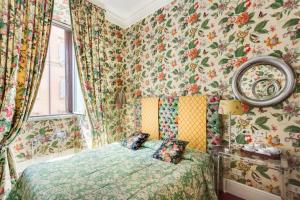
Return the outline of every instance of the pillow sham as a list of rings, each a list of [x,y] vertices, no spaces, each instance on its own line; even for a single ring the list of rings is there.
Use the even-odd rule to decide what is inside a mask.
[[[186,146],[187,146],[188,142],[186,141],[179,140],[173,139],[169,139],[171,140],[165,140],[159,148],[153,155],[153,158],[168,162],[170,162],[176,164],[180,162]]]
[[[139,149],[144,142],[146,141],[149,136],[149,134],[147,133],[137,132],[133,134],[133,135],[122,141],[121,140],[121,145],[130,149],[135,150]]]
[[[151,148],[149,149],[156,150],[162,145],[163,141],[164,140],[149,140],[145,141],[142,145],[142,147]]]

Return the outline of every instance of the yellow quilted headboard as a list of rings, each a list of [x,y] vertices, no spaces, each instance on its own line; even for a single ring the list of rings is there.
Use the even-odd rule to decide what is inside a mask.
[[[159,123],[158,119],[159,111],[158,113],[159,98],[155,97],[150,97],[152,98],[142,98],[141,101],[141,108],[142,128],[142,132],[148,133],[150,134],[149,139],[159,140]]]
[[[178,128],[178,139],[181,140],[189,141],[188,147],[198,149],[206,153],[206,107],[207,109],[206,100],[206,96],[186,96],[184,97],[179,97],[179,104],[178,111],[179,115]]]

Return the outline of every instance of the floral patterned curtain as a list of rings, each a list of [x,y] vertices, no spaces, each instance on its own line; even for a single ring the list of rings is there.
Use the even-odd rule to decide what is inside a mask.
[[[38,0],[34,1],[22,0],[1,0],[0,5],[0,97],[0,180],[0,199],[4,198],[5,194],[17,178],[14,162],[9,145],[16,137],[24,121],[26,121],[30,113],[36,96],[46,57],[52,17],[52,13],[54,0]]]
[[[105,130],[105,125],[103,117],[103,107],[102,102],[103,102],[102,76],[101,76],[103,68],[105,64],[104,53],[104,40],[103,31],[105,24],[105,11],[102,9],[85,0],[70,0],[70,8],[74,42],[75,46],[75,50],[79,74],[80,79],[87,110],[92,127],[93,141],[93,148],[100,146],[107,143],[107,136]]]

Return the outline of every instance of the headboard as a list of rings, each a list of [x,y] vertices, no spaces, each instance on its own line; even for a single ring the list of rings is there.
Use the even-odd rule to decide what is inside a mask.
[[[160,98],[142,98],[141,103],[141,108],[142,118],[141,122],[142,127],[142,131],[147,132],[151,131],[150,135],[156,134],[157,139],[163,137],[163,139],[170,137],[176,137],[182,140],[189,141],[188,147],[195,148],[205,152],[206,150],[206,96],[186,96],[184,97],[164,98],[158,99]],[[158,128],[160,127],[161,134],[159,137]],[[153,139],[155,139],[155,136],[149,136]],[[158,106],[157,102],[160,101],[159,106]]]
[[[197,149],[206,152],[206,107],[207,109],[206,102],[206,96],[187,96],[183,97],[179,97],[179,106],[178,111],[179,115],[178,124],[178,139],[180,140],[189,141],[188,147]]]
[[[141,118],[142,124],[141,128],[142,132],[148,133],[150,134],[149,139],[159,139],[159,129],[158,116],[159,118],[158,112],[159,98],[157,97],[152,97],[150,98],[142,98],[141,101]]]

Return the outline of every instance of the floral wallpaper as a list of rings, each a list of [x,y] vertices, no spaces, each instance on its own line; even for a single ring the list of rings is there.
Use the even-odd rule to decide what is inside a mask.
[[[105,90],[104,108],[106,129],[112,136],[112,140],[118,140],[132,133],[140,127],[140,111],[139,98],[146,96],[168,97],[172,105],[176,106],[175,97],[187,95],[218,95],[224,98],[233,98],[231,87],[231,78],[235,70],[243,63],[253,57],[260,55],[269,55],[282,58],[293,67],[297,75],[297,86],[295,92],[285,101],[273,107],[261,108],[245,107],[246,114],[239,116],[235,116],[232,121],[234,146],[238,147],[245,144],[260,141],[272,146],[282,148],[289,156],[300,156],[300,21],[300,0],[232,0],[218,0],[214,1],[206,0],[176,0],[125,30],[108,22],[106,26],[105,51],[106,65],[103,69],[103,83]],[[229,170],[227,176],[242,183],[277,194],[281,194],[279,185],[281,178],[279,171],[255,165],[249,165],[239,162],[229,162]],[[175,126],[170,128],[165,120],[161,119],[161,130],[168,130],[171,135],[176,131],[176,109],[175,112],[166,112],[167,119],[171,119]],[[121,88],[125,91],[127,103],[123,105],[115,105],[115,98]],[[210,134],[208,143],[213,145],[221,143],[221,134]],[[299,182],[299,168],[294,168],[290,175],[292,183]],[[226,145],[228,138],[226,123],[225,124],[222,144]],[[239,170],[242,174],[237,176],[233,171]]]
[[[12,148],[14,152],[17,162],[18,162],[30,159],[34,156],[48,155],[53,153],[57,153],[69,149],[79,150],[87,147],[84,138],[81,132],[80,123],[80,116],[73,116],[59,119],[40,120],[36,121],[30,120],[24,124],[19,134],[12,144]]]
[[[244,62],[250,58],[260,55],[269,55],[282,58],[294,68],[296,72],[300,74],[300,1],[243,1],[239,0],[233,1],[213,1],[177,0],[168,5],[127,29],[125,37],[126,45],[125,62],[126,66],[123,76],[129,102],[135,102],[141,96],[173,96],[207,94],[218,94],[225,98],[232,98],[231,79],[234,71]],[[299,86],[297,86],[296,92],[287,100],[281,104],[268,108],[246,108],[246,114],[232,120],[235,127],[235,140],[237,144],[244,144],[254,141],[254,133],[258,130],[264,131],[267,144],[278,146],[294,154],[298,154],[299,150],[300,116],[299,118],[300,106]],[[127,114],[134,115],[134,111],[127,109]],[[126,122],[135,120],[126,120],[129,116],[124,117]],[[228,140],[225,134],[224,140]],[[298,76],[298,85],[300,80]]]
[[[136,24],[125,30],[107,21],[105,30],[106,58],[106,65],[103,71],[103,80],[106,88],[105,95],[106,119],[108,129],[114,135],[121,134],[120,138],[139,127],[139,97],[156,95],[160,97],[205,94],[218,94],[225,98],[232,97],[231,84],[231,77],[235,69],[248,59],[260,55],[270,55],[282,58],[292,66],[296,72],[300,74],[300,49],[299,45],[300,31],[300,20],[299,1],[264,0],[252,1],[246,0],[222,1],[176,0]],[[233,120],[235,128],[236,144],[253,143],[255,130],[265,130],[267,143],[287,148],[290,153],[295,154],[299,153],[299,95],[300,87],[298,86],[294,94],[282,104],[269,108],[258,109],[249,107],[246,114]],[[54,11],[57,19],[69,20],[68,0],[56,0]],[[128,103],[122,106],[115,104],[115,95],[120,88],[125,88]],[[298,75],[298,83],[300,86],[300,79]]]
[[[53,16],[53,20],[55,20],[68,25],[71,25],[70,13],[69,8],[69,1],[67,0],[56,0],[54,1]]]
[[[300,0],[259,0],[255,1],[245,0],[224,1],[176,0],[125,30],[124,40],[126,44],[123,54],[125,66],[122,70],[122,78],[127,96],[128,104],[122,114],[123,131],[128,133],[140,128],[139,115],[139,106],[133,104],[138,104],[139,98],[146,96],[172,97],[188,95],[219,95],[223,98],[233,98],[231,87],[231,78],[235,70],[243,63],[253,57],[261,55],[269,55],[282,58],[293,67],[297,75],[297,86],[295,92],[285,101],[273,107],[261,108],[255,108],[245,105],[245,114],[241,116],[235,116],[232,121],[233,127],[233,139],[236,147],[249,143],[261,141],[271,146],[279,147],[288,155],[300,156],[300,80],[299,76],[300,70]],[[279,186],[280,180],[280,172],[258,166],[251,166],[244,171],[245,175],[240,177],[240,182],[262,189],[277,194],[281,193]],[[225,120],[223,143],[225,146],[228,141],[227,129]],[[220,140],[220,135],[216,134],[208,140],[210,144]],[[239,168],[240,164],[232,165],[232,169]],[[257,172],[263,168],[264,174]],[[260,178],[254,179],[255,174]]]

